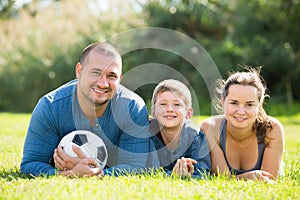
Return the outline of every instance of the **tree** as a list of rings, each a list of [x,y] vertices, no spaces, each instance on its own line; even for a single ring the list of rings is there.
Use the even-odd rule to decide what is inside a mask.
[[[10,17],[15,16],[16,12],[16,9],[14,7],[15,1],[13,0],[0,0],[0,19],[4,20],[7,19],[12,18]]]
[[[298,84],[300,77],[300,44],[299,40],[300,30],[300,2],[291,0],[233,0],[229,1],[217,0],[200,1],[194,0],[166,1],[152,0],[147,3],[145,7],[145,18],[149,26],[158,26],[180,31],[192,37],[205,47],[216,63],[222,75],[225,77],[229,71],[241,69],[238,65],[263,66],[262,71],[262,75],[266,78],[267,84],[272,94],[272,100],[280,102],[293,102],[293,99],[300,100],[299,88]]]

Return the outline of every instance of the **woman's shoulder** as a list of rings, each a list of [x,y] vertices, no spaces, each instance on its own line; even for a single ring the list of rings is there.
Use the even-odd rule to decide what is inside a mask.
[[[203,133],[206,134],[210,132],[217,132],[215,131],[219,132],[222,121],[224,118],[224,116],[222,115],[215,115],[217,116],[212,116],[202,121],[201,125],[200,123],[200,128]]]
[[[272,125],[272,128],[268,131],[267,132],[267,136],[271,138],[278,137],[283,137],[284,133],[284,129],[282,124],[278,119],[274,117],[268,116],[269,119]]]
[[[283,127],[282,123],[276,118],[271,116],[268,116],[268,118],[272,123],[274,126],[274,127],[279,128]]]

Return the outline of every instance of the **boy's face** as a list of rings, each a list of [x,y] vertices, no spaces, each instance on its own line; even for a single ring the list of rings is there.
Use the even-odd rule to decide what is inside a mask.
[[[153,118],[156,118],[159,124],[164,128],[181,128],[186,119],[190,118],[192,114],[192,110],[191,108],[187,108],[183,101],[181,97],[176,94],[175,92],[169,91],[165,91],[163,92],[159,92],[157,95],[156,100],[156,104],[155,104],[152,112]]]

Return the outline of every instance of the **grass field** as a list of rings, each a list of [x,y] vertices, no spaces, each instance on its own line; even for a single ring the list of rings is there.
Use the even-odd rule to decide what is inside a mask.
[[[155,175],[147,175],[119,177],[92,178],[72,179],[64,177],[52,177],[48,178],[42,177],[29,179],[23,176],[19,173],[19,165],[21,161],[22,153],[22,149],[30,116],[29,114],[18,114],[0,113],[0,199],[96,199],[223,199],[300,199],[300,115],[278,118],[283,122],[285,130],[285,152],[284,156],[285,166],[285,176],[280,178],[277,182],[273,184],[254,181],[239,181],[222,177],[212,178],[208,180],[183,180],[172,178],[167,178],[159,174]],[[194,117],[193,119],[198,125],[203,118]]]

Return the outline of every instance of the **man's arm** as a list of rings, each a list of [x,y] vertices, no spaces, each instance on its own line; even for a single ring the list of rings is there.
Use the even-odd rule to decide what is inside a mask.
[[[49,105],[45,97],[43,97],[38,103],[33,112],[31,118],[25,141],[24,145],[22,163],[21,161],[20,169],[22,173],[35,176],[44,175],[55,175],[56,171],[53,165],[52,157],[54,152],[54,150],[59,142],[59,136],[55,127],[55,120],[50,110]]]
[[[146,170],[149,156],[149,149],[150,141],[148,137],[138,137],[132,136],[126,133],[122,133],[121,138],[120,136],[119,143],[117,149],[117,160],[116,165],[104,170],[104,174],[113,175],[117,176],[125,173],[131,173],[131,174],[143,172]],[[145,129],[141,129],[141,135],[144,134],[143,131],[147,131],[146,127]]]
[[[114,144],[117,146],[116,153],[116,165],[104,170],[104,174],[114,175],[118,175],[124,173],[132,173],[141,172],[145,171],[147,167],[150,149],[151,142],[150,141],[150,135],[148,127],[149,122],[148,113],[146,106],[144,102],[140,97],[133,93],[129,93],[130,98],[126,98],[122,97],[116,100],[113,113],[115,118],[116,122],[120,129],[119,139],[117,144]]]

